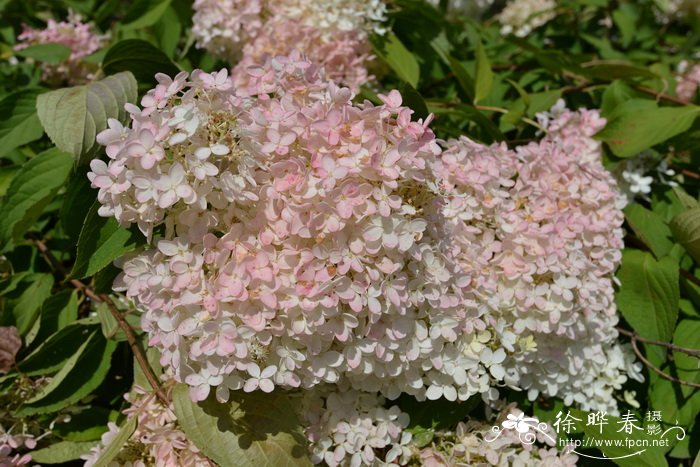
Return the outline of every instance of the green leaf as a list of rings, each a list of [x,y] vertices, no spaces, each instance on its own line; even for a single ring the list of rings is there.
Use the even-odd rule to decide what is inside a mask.
[[[55,333],[51,336],[29,355],[17,364],[19,369],[28,376],[47,375],[55,372],[59,370],[71,356],[75,354],[82,344],[97,330],[97,326],[87,326],[77,323],[68,326]]]
[[[60,441],[45,448],[31,451],[32,462],[39,462],[45,464],[58,464],[80,459],[80,456],[89,452],[91,448],[98,443],[94,441],[82,442]]]
[[[405,82],[400,85],[399,90],[402,96],[403,104],[404,105],[410,108],[414,111],[413,117],[425,119],[429,114],[429,112],[426,104],[419,92],[407,82]]]
[[[101,452],[100,456],[93,465],[93,467],[108,467],[121,450],[124,445],[129,439],[136,429],[137,423],[137,417],[131,417],[121,426],[119,432]]]
[[[83,343],[76,353],[69,358],[47,386],[43,387],[34,397],[21,406],[17,413],[21,416],[54,412],[74,404],[91,393],[102,383],[108,372],[111,364],[111,357],[117,345],[114,341],[106,341],[101,333],[95,332]]]
[[[123,27],[126,29],[140,29],[146,27],[151,26],[160,20],[170,5],[172,0],[136,0],[132,5],[125,15]]]
[[[311,463],[307,456],[306,442],[290,401],[284,392],[278,391],[268,394],[259,391],[252,393],[230,392],[231,401],[227,404],[219,404],[213,395],[206,400],[197,404],[190,400],[188,386],[178,384],[173,391],[173,404],[178,421],[188,438],[206,455],[220,465],[228,467],[247,466],[254,465],[258,467],[295,466],[310,466]]]
[[[20,239],[36,220],[67,178],[73,165],[71,156],[54,148],[41,153],[22,166],[20,171],[11,182],[8,194],[0,204],[0,251],[7,251],[11,248],[12,242]]]
[[[460,86],[470,100],[474,100],[474,94],[475,84],[474,80],[461,62],[451,56],[447,57],[450,68],[454,74]]]
[[[601,110],[602,115],[607,118],[613,111],[626,102],[634,98],[636,93],[626,84],[621,80],[616,80],[606,87],[602,97]]]
[[[39,61],[53,64],[57,64],[68,60],[71,53],[71,49],[63,44],[53,43],[49,43],[45,44],[40,44],[32,45],[24,49],[15,52],[16,55],[27,58],[32,58]]]
[[[18,331],[21,336],[25,336],[30,330],[38,317],[42,304],[50,295],[54,280],[52,275],[47,273],[34,273],[26,276],[21,282],[18,288],[4,295],[5,301],[3,319],[4,325],[12,325],[16,326]]]
[[[42,137],[44,132],[38,117],[35,106],[37,98],[43,91],[38,89],[27,89],[12,93],[4,97],[0,102],[0,156],[4,156],[14,149],[36,140]]]
[[[621,34],[622,43],[623,47],[628,47],[634,38],[637,30],[636,25],[639,15],[639,13],[633,5],[626,4],[622,4],[619,8],[612,12],[612,18]]]
[[[40,95],[37,99],[37,109],[42,125],[52,141],[58,148],[71,154],[82,164],[92,159],[100,147],[96,142],[96,135],[107,127],[107,119],[112,118],[125,122],[127,114],[123,104],[135,102],[137,97],[137,82],[131,73],[123,72],[86,85],[60,89]]]
[[[96,199],[97,191],[91,187],[91,183],[87,177],[87,170],[81,170],[79,167],[73,174],[68,184],[59,216],[59,220],[64,231],[71,239],[73,243],[77,243],[83,223],[89,211],[93,205]]]
[[[697,262],[700,262],[700,207],[696,207],[688,210],[674,217],[671,222],[670,226],[675,238]]]
[[[622,315],[637,333],[643,337],[663,341],[670,341],[672,337],[678,315],[678,309],[680,297],[678,263],[672,258],[667,256],[658,261],[650,254],[642,251],[625,249],[623,253],[623,260],[617,276],[621,283],[620,289],[616,296],[617,305]],[[647,346],[647,355],[650,361],[658,366],[665,360],[663,351],[660,347]]]
[[[490,95],[493,83],[493,74],[488,56],[487,55],[481,41],[478,40],[476,50],[476,71],[474,97],[474,103],[477,103],[485,99]]]
[[[158,73],[163,73],[170,76],[174,76],[181,71],[164,53],[148,42],[138,39],[128,39],[119,42],[112,46],[108,51],[103,60],[102,65],[103,70],[108,74],[112,74],[126,71],[130,71],[136,78],[139,83],[155,83],[155,75]]]
[[[372,41],[375,53],[387,63],[402,80],[410,84],[412,87],[417,88],[420,75],[420,69],[418,63],[413,55],[403,44],[393,32],[389,32],[382,36],[373,36]]]
[[[595,137],[607,143],[615,155],[625,158],[635,156],[642,151],[665,141],[688,130],[700,112],[700,107],[693,106],[660,108],[653,102],[642,99],[632,99],[622,104],[612,111],[608,117],[609,121],[605,129]]]
[[[78,311],[78,305],[77,290],[73,290],[65,289],[50,297],[42,304],[40,315],[40,323],[39,332],[35,340],[37,342],[44,342],[54,334],[69,325],[77,319]]]
[[[107,266],[113,261],[125,253],[134,249],[144,241],[143,236],[133,230],[128,230],[120,227],[114,218],[105,218],[98,215],[100,204],[96,201],[88,213],[82,228],[78,242],[76,260],[71,273],[72,278],[82,278],[91,276]]]
[[[407,413],[410,417],[410,421],[409,428],[416,431],[425,430],[435,430],[450,429],[458,422],[465,419],[475,408],[480,402],[479,398],[472,397],[463,402],[451,402],[444,399],[434,400],[418,401],[412,396],[403,393],[392,405],[400,406],[401,411]]]
[[[673,342],[676,346],[691,349],[700,349],[700,320],[685,319],[679,322],[674,334]],[[673,360],[677,373],[677,377],[682,380],[694,383],[700,383],[700,368],[697,358],[686,354],[682,352],[673,352]]]
[[[4,196],[7,192],[10,185],[15,176],[20,172],[21,168],[20,166],[13,166],[9,167],[5,166],[0,168],[0,197]]]
[[[54,434],[67,441],[79,442],[99,440],[102,434],[108,430],[107,424],[110,420],[110,410],[100,407],[92,406],[85,410],[71,414],[69,421],[62,423],[56,423],[52,431]]]
[[[154,26],[155,30],[161,50],[170,58],[172,59],[175,55],[176,50],[182,36],[182,26],[175,10],[171,5],[162,17]]]
[[[657,258],[661,258],[667,255],[673,246],[671,239],[671,231],[660,216],[638,204],[634,203],[625,207],[624,212],[627,221],[637,237],[648,246]]]

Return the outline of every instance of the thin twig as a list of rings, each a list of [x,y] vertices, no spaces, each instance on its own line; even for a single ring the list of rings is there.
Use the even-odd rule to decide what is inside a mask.
[[[700,350],[692,349],[687,348],[678,346],[672,343],[661,341],[645,338],[634,332],[623,328],[618,326],[616,328],[620,333],[625,335],[636,341],[648,344],[664,347],[669,350],[676,352],[680,352],[695,357],[700,358]]]
[[[683,385],[696,388],[700,388],[700,384],[690,382],[676,378],[664,372],[658,368],[645,357],[639,349],[637,343],[637,339],[632,338],[631,342],[634,352],[639,359],[649,368],[656,373],[661,377],[672,382]]]
[[[95,293],[93,289],[76,279],[68,279],[69,283],[74,287],[82,292],[93,301],[106,304],[111,313],[116,320],[120,328],[124,331],[128,343],[135,357],[147,380],[162,403],[167,407],[170,403],[139,344],[133,329],[129,324],[108,295]],[[69,272],[56,258],[45,243],[40,239],[32,236],[31,239],[45,258],[54,269],[66,278],[69,276]]]
[[[700,287],[700,279],[690,272],[682,269],[680,269],[680,275],[687,280]]]

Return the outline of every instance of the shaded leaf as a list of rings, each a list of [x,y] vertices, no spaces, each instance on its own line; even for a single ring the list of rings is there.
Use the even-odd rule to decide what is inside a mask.
[[[44,91],[37,89],[26,89],[5,96],[0,102],[0,156],[4,156],[12,150],[36,140],[42,137],[44,132],[36,112],[36,105],[37,97]]]
[[[133,231],[120,227],[115,219],[102,217],[97,214],[101,203],[96,201],[88,213],[79,237],[77,249],[77,257],[70,276],[77,279],[93,275],[110,264],[114,260],[127,252],[132,250],[144,242],[143,236]]]
[[[154,83],[156,73],[163,73],[174,77],[180,70],[164,53],[148,42],[138,39],[128,39],[119,42],[112,46],[104,57],[102,64],[103,71],[108,74],[112,74],[127,71],[131,72],[139,83]]]
[[[206,400],[197,404],[190,400],[188,386],[179,384],[173,391],[173,402],[178,421],[189,439],[206,455],[220,465],[230,467],[255,465],[259,467],[296,466],[310,466],[311,463],[307,456],[306,442],[299,424],[294,415],[294,410],[285,393],[277,391],[268,395],[262,392],[246,393],[235,391],[230,393],[231,401],[226,404],[219,404],[213,395]]]

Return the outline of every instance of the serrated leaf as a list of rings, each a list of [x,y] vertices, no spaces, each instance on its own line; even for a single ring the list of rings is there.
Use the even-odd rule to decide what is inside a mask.
[[[97,443],[96,441],[81,442],[61,441],[41,449],[31,451],[32,461],[44,464],[58,464],[80,459],[80,456],[89,452]]]
[[[658,107],[654,102],[643,99],[632,99],[622,104],[609,113],[607,126],[595,137],[608,144],[613,153],[619,157],[625,158],[634,156],[647,149],[664,142],[684,132],[690,128],[700,112],[700,107],[695,106],[673,107]]]
[[[4,156],[14,149],[36,140],[42,137],[44,132],[36,112],[36,103],[37,97],[44,91],[39,89],[26,89],[8,95],[0,100],[0,156]]]
[[[18,240],[30,227],[66,180],[72,167],[72,160],[69,155],[54,148],[44,152],[38,155],[23,165],[20,171],[13,179],[8,190],[8,194],[0,204],[0,240],[0,251],[6,251],[10,249],[13,242]]]
[[[31,45],[21,50],[16,51],[15,54],[22,57],[31,58],[45,63],[56,64],[66,61],[70,57],[71,49],[63,44],[53,43],[47,43],[45,44],[41,44]]]
[[[54,334],[69,325],[77,319],[78,309],[78,305],[77,290],[71,290],[67,289],[61,291],[47,299],[43,304],[41,308],[39,320],[40,324],[39,331],[35,340],[37,342],[44,342]]]
[[[695,261],[700,262],[700,208],[696,207],[688,210],[674,217],[671,222],[670,227],[676,240],[682,245]]]
[[[120,227],[115,219],[98,216],[99,202],[95,202],[88,213],[79,237],[77,249],[77,257],[70,277],[79,279],[93,275],[110,264],[114,260],[127,252],[132,250],[144,241],[143,236],[133,231]]]
[[[213,396],[199,403],[195,403],[190,400],[188,386],[179,384],[173,390],[173,405],[179,422],[188,438],[206,455],[220,465],[230,467],[254,465],[258,467],[297,466],[311,466],[307,453],[306,442],[290,401],[284,393],[279,391],[268,394],[262,392],[246,393],[239,391],[231,392],[229,404],[219,404]]]
[[[137,97],[137,84],[133,75],[126,71],[86,85],[60,89],[40,95],[37,99],[37,112],[42,125],[52,141],[58,148],[71,154],[78,160],[79,165],[90,161],[100,147],[96,142],[96,135],[107,127],[108,117],[124,122],[127,116],[123,104],[135,102]]]
[[[376,36],[371,40],[376,54],[386,62],[403,81],[405,81],[415,88],[417,88],[420,75],[420,69],[418,63],[413,55],[393,32],[389,32],[382,36]]]
[[[651,250],[658,259],[667,255],[673,246],[671,239],[671,230],[663,221],[660,216],[638,204],[634,203],[625,207],[624,211],[626,219],[637,237],[639,237]]]
[[[127,71],[133,73],[139,83],[155,83],[155,73],[163,73],[173,77],[181,70],[163,52],[148,42],[138,39],[127,39],[117,43],[110,48],[103,59],[102,67],[106,74],[112,74]]]
[[[97,326],[86,326],[76,323],[68,326],[53,334],[35,350],[29,355],[19,362],[18,366],[22,373],[28,376],[47,375],[58,371],[64,364],[67,359],[76,352],[82,343],[97,330]]]
[[[17,414],[23,416],[37,414],[52,413],[74,404],[91,393],[102,383],[108,372],[111,364],[111,357],[117,345],[114,341],[106,341],[99,332],[95,332],[88,339],[54,376],[49,384],[41,389],[38,394],[19,408]]]
[[[137,417],[132,417],[127,420],[120,428],[118,433],[101,452],[100,456],[93,465],[93,467],[108,467],[113,460],[119,453],[122,447],[129,439],[136,429],[137,423]]]
[[[474,97],[474,103],[478,103],[485,99],[490,95],[493,84],[493,74],[488,56],[481,41],[478,40],[476,50],[476,71]]]
[[[34,397],[33,397],[26,402],[27,404],[31,404],[44,398],[59,386],[75,366],[85,350],[93,339],[94,339],[96,334],[92,333],[85,341],[84,340],[76,352],[67,359],[59,371],[52,377],[50,382],[39,390]]]
[[[616,296],[616,301],[620,312],[634,330],[643,337],[663,341],[671,341],[678,316],[678,308],[680,297],[678,263],[672,258],[667,256],[658,261],[650,254],[637,250],[624,250],[622,263],[617,275],[621,283],[620,289]],[[666,359],[662,348],[651,346],[646,346],[648,359],[658,366]]]

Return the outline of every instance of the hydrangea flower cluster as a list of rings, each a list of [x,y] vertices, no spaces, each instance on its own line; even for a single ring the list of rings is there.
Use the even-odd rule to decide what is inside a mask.
[[[248,70],[248,85],[235,87],[225,71],[158,78],[161,84],[142,99],[143,110],[130,106],[133,126],[124,129],[114,120],[98,137],[111,161],[93,160],[89,176],[103,205],[99,214],[116,217],[122,225],[136,223],[149,238],[156,226],[163,225],[153,248],[125,258],[116,285],[144,309],[143,326],[177,380],[191,385],[193,399],[203,400],[214,386],[219,400],[226,401],[229,390],[270,391],[276,386],[310,388],[322,382],[335,383],[345,376],[356,389],[381,392],[393,398],[405,391],[420,397],[457,394],[441,381],[447,377],[440,358],[444,346],[459,335],[486,328],[476,309],[462,300],[462,275],[442,250],[437,196],[429,190],[430,168],[440,150],[426,121],[411,121],[412,110],[402,106],[399,92],[392,91],[381,106],[352,104],[352,92],[320,78],[309,62],[294,54]],[[474,387],[460,371],[462,400],[488,386],[488,377]]]
[[[111,161],[93,160],[89,176],[103,206],[99,214],[116,217],[123,226],[135,223],[149,238],[158,230],[153,247],[125,258],[116,285],[143,309],[143,327],[178,381],[188,383],[194,400],[204,400],[214,386],[219,401],[227,401],[229,390],[272,391],[275,386],[309,389],[321,383],[346,383],[356,390],[381,393],[392,400],[402,393],[430,399],[465,400],[478,393],[487,401],[498,399],[498,384],[526,390],[533,400],[540,392],[589,409],[617,411],[611,395],[630,375],[640,378],[630,351],[618,346],[612,276],[621,256],[623,215],[615,206],[615,181],[600,163],[600,144],[591,137],[605,123],[595,111],[572,112],[564,109],[545,117],[549,134],[542,142],[510,150],[500,145],[486,147],[464,138],[449,142],[443,154],[425,120],[414,122],[396,90],[383,97],[383,105],[353,105],[351,92],[321,78],[315,68],[296,53],[248,69],[247,82],[235,86],[225,72],[158,77],[160,84],[143,98],[143,110],[129,105],[133,125],[124,129],[115,121],[98,137]]]
[[[311,459],[314,464],[322,463],[331,467],[342,466],[377,465],[407,465],[413,453],[410,448],[411,434],[403,430],[408,426],[409,416],[396,406],[385,408],[385,399],[375,393],[365,393],[350,389],[325,385],[303,393],[302,416],[307,425],[306,435],[310,443]]]
[[[601,144],[591,137],[606,123],[596,111],[571,112],[559,106],[552,114],[539,116],[549,133],[542,141],[510,150],[504,145],[483,146],[464,137],[448,142],[437,168],[446,199],[444,214],[451,229],[453,252],[470,281],[468,288],[474,300],[487,308],[485,320],[490,326],[478,340],[481,351],[492,355],[491,374],[508,385],[526,390],[531,401],[540,394],[562,397],[567,404],[576,403],[585,409],[617,411],[611,394],[630,376],[640,379],[640,364],[633,364],[632,352],[617,343],[613,274],[621,259],[623,214],[616,205],[615,179],[601,166]],[[464,351],[455,355],[443,354],[443,359],[452,358],[451,366],[465,368]],[[465,334],[455,341],[462,347],[476,345],[472,335]]]
[[[679,98],[687,102],[693,101],[700,86],[700,64],[696,64],[692,66],[686,61],[682,61],[678,67],[678,75],[676,78],[676,93]]]
[[[22,50],[33,45],[46,44],[59,44],[67,47],[72,51],[67,61],[56,64],[48,63],[42,63],[42,80],[52,84],[59,85],[66,83],[73,85],[92,80],[97,67],[84,62],[85,57],[97,51],[107,38],[94,32],[94,25],[82,22],[81,15],[71,12],[66,21],[58,22],[52,19],[48,20],[46,28],[38,30],[24,25],[23,31],[18,37],[18,43],[14,50]]]
[[[177,466],[182,467],[215,467],[213,463],[201,453],[179,428],[176,417],[171,407],[165,407],[155,396],[137,385],[135,385],[131,394],[126,394],[125,399],[131,404],[123,413],[129,418],[137,418],[137,427],[110,465],[121,466],[144,467],[148,466],[165,467]],[[96,463],[105,447],[109,445],[119,433],[119,428],[114,422],[109,422],[107,431],[102,435],[100,444],[92,448],[88,454],[81,456],[85,463],[85,467],[91,467]]]
[[[367,66],[372,59],[368,37],[371,32],[382,34],[386,31],[382,25],[386,18],[386,7],[382,0],[336,0],[320,2],[309,0],[286,0],[282,2],[271,2],[263,0],[196,0],[194,4],[193,30],[198,45],[223,58],[240,62],[235,68],[234,74],[245,76],[248,67],[263,62],[266,58],[289,55],[295,49],[300,51],[311,61],[324,68],[329,78],[345,85],[355,91],[370,78]]]
[[[544,25],[556,16],[556,0],[510,0],[498,17],[501,27],[501,33],[505,35],[512,34],[518,37],[526,37],[534,30]]]
[[[522,411],[512,405],[503,410],[493,424],[476,421],[460,422],[454,431],[439,432],[432,446],[422,449],[418,455],[421,465],[427,467],[445,467],[457,465],[465,465],[482,466],[487,465],[524,467],[534,465],[546,467],[568,467],[576,465],[579,457],[567,450],[558,451],[554,442],[557,438],[556,432],[549,427],[545,432],[546,436],[534,430],[521,433],[515,428],[515,424],[522,424],[525,417]],[[492,428],[505,422],[514,428],[502,428],[500,436],[496,437]]]

